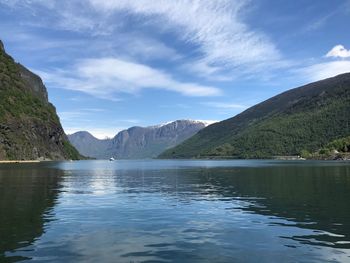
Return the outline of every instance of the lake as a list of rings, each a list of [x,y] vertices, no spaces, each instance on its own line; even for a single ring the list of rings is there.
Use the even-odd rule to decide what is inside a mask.
[[[14,262],[22,260],[46,262],[350,262],[350,162],[232,160],[228,161],[156,160],[125,161],[104,161],[53,162],[26,164],[0,164],[0,262]]]

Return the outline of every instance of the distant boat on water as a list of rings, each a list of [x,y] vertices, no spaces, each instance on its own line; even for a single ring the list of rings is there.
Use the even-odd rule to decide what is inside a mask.
[[[115,161],[115,158],[112,157],[108,160],[111,161]]]

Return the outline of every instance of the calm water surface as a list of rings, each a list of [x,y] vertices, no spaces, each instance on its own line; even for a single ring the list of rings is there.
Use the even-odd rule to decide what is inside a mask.
[[[350,262],[350,163],[336,162],[231,161],[90,161],[31,164],[0,164],[0,262],[13,262],[22,260],[46,262]]]

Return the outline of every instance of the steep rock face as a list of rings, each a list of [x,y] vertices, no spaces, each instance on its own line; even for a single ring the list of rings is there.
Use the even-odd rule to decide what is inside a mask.
[[[124,159],[147,158],[152,158],[158,156],[161,152],[182,142],[192,136],[207,125],[202,122],[185,120],[179,120],[163,125],[147,127],[133,127],[118,133],[113,139],[103,140],[98,140],[90,134],[86,132],[80,132],[70,135],[69,138],[72,144],[79,150],[81,154],[92,157],[104,159],[114,156],[115,157]]]
[[[54,160],[61,159],[76,159],[81,157],[74,147],[70,144],[67,137],[64,132],[60,123],[54,107],[48,100],[47,91],[40,77],[31,72],[21,65],[16,63],[5,51],[2,43],[0,43],[0,159],[17,159],[15,160],[45,158]]]
[[[4,52],[5,51],[4,48],[3,42],[0,40],[0,51]]]
[[[176,147],[165,152],[159,157],[163,158],[222,157],[245,158],[268,158],[278,155],[298,155],[303,150],[313,152],[335,139],[350,135],[350,72],[331,78],[313,83],[285,92],[248,109],[234,117],[218,123],[211,125],[197,133],[197,134]]]
[[[43,83],[40,77],[37,75],[33,73],[20,64],[17,64],[19,69],[21,79],[22,79],[26,87],[31,90],[32,93],[39,98],[45,103],[47,104],[49,103],[48,98],[48,94],[46,88]]]
[[[158,156],[161,152],[170,147],[172,147],[184,141],[206,126],[200,122],[195,122],[187,120],[178,120],[165,125],[149,127],[133,127],[118,134],[113,138],[106,152],[108,156],[119,156],[123,158],[153,158]]]

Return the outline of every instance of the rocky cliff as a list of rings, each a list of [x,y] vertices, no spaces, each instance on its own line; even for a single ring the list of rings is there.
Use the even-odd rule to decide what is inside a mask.
[[[90,134],[86,132],[78,132],[69,136],[71,143],[79,150],[81,154],[92,157],[101,159],[105,159],[113,156],[119,158],[126,159],[149,158],[153,158],[159,155],[160,153],[169,148],[177,145],[195,134],[200,130],[206,126],[206,124],[199,121],[183,120],[178,120],[162,125],[147,127],[132,127],[126,130],[119,132],[113,139],[103,140],[98,140]]]
[[[47,91],[40,77],[36,75],[21,65],[15,62],[12,57],[7,54],[1,41],[0,42],[0,160],[23,160],[43,158],[56,160],[61,159],[77,159],[81,157],[77,151],[69,142],[62,128],[54,106],[48,100],[48,96]]]

